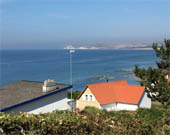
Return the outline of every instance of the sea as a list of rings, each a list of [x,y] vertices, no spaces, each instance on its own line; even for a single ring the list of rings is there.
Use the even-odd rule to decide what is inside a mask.
[[[134,74],[133,72],[135,64],[142,68],[146,68],[150,66],[156,67],[157,58],[153,50],[76,50],[72,55],[72,74],[73,90],[81,90],[88,84],[109,81],[123,80],[127,80],[129,84],[139,85],[139,80]],[[39,81],[44,82],[42,81],[49,79],[47,78],[53,79],[58,83],[70,84],[70,54],[69,50],[0,50],[0,86],[6,85],[17,81],[24,80],[35,81]]]

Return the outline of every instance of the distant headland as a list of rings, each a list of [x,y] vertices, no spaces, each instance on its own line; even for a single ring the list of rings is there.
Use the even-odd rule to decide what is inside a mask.
[[[152,48],[152,44],[120,44],[118,45],[90,45],[92,46],[88,45],[69,45],[64,47],[64,49],[69,49],[84,50],[103,50],[101,49],[105,50],[109,49],[107,50],[151,50]]]

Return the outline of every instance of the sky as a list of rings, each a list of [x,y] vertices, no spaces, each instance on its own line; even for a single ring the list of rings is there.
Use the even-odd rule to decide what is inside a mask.
[[[96,45],[100,44],[107,45],[139,43],[147,43],[161,41],[165,38],[170,39],[170,0],[0,0],[0,40],[1,48],[8,49],[55,49],[62,48],[68,45]]]

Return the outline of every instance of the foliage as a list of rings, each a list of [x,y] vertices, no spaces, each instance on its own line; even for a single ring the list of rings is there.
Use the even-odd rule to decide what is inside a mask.
[[[26,134],[33,135],[37,134],[46,135],[71,135],[69,134],[76,135],[106,135],[104,134],[111,135],[113,134],[118,135],[166,135],[170,134],[170,109],[160,109],[156,108],[148,109],[140,109],[136,111],[124,111],[108,112],[104,110],[99,110],[88,106],[85,110],[77,114],[65,111],[57,111],[50,113],[36,115],[24,113],[14,114],[10,114],[0,113],[0,132],[4,132],[4,134],[9,135],[17,134],[18,135],[22,135]]]
[[[76,100],[76,99],[79,95],[81,91],[75,90],[77,91],[73,91],[72,95],[74,100]],[[71,92],[69,90],[67,97],[67,98],[71,99]]]
[[[141,80],[140,82],[142,86],[146,86],[146,88],[145,89],[148,94],[148,95],[152,100],[157,101],[161,103],[165,106],[169,106],[170,104],[170,80],[168,83],[168,79],[164,76],[169,75],[170,77],[170,40],[166,40],[165,39],[164,44],[162,44],[159,48],[157,43],[153,43],[153,48],[156,53],[157,57],[159,58],[159,62],[157,62],[157,68],[148,67],[147,69],[141,68],[139,68],[136,64],[134,72],[136,76],[140,78]]]

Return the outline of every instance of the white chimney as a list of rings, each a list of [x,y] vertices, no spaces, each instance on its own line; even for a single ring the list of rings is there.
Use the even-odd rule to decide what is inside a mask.
[[[51,79],[47,79],[49,80],[45,80],[44,82],[43,89],[42,87],[43,92],[47,92],[52,91],[57,89],[55,81]]]
[[[169,79],[169,76],[167,75],[164,77],[167,79]]]

